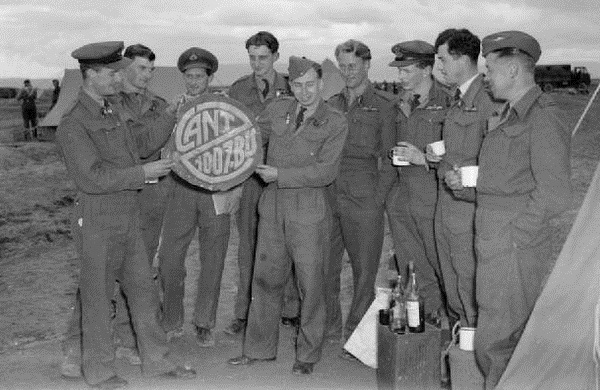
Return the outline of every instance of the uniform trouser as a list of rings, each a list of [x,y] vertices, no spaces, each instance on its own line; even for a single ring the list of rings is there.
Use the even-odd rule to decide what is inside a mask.
[[[339,177],[336,184],[335,205],[333,220],[329,258],[326,264],[326,298],[327,308],[326,337],[331,338],[341,337],[342,333],[342,315],[340,303],[340,277],[344,248],[347,250],[351,266],[353,278],[353,292],[352,301],[346,321],[343,327],[344,337],[348,339],[359,323],[374,299],[375,295],[375,283],[380,261],[384,232],[384,207],[372,191],[376,189],[376,176],[369,172],[355,173]],[[372,182],[370,193],[361,194],[353,191],[366,183]]]
[[[543,227],[531,242],[524,245],[518,243],[519,234],[511,224],[512,220],[520,214],[514,210],[509,211],[478,207],[476,221],[477,232],[476,243],[478,256],[477,275],[477,298],[479,306],[479,314],[477,330],[475,338],[475,350],[477,361],[484,375],[487,389],[493,389],[500,379],[520,338],[537,299],[543,287],[543,282],[553,266],[554,260],[551,253],[550,227]]]
[[[158,246],[163,219],[168,194],[171,187],[171,180],[169,176],[165,176],[159,180],[157,184],[147,184],[138,192],[138,197],[140,205],[141,231],[144,243],[147,250],[149,263],[151,266]],[[121,292],[117,292],[115,299],[115,318],[113,324],[116,338],[119,345],[130,348],[136,348],[136,343],[135,337],[132,331],[129,310],[126,301]],[[157,301],[157,311],[159,304]]]
[[[216,313],[220,292],[221,279],[229,240],[230,214],[216,214],[211,192],[183,184],[176,180],[167,204],[160,246],[158,250],[159,264],[159,275],[163,292],[163,301],[162,326],[165,331],[175,330],[183,327],[184,317],[184,282],[186,274],[185,261],[187,251],[197,227],[198,229],[200,270],[197,282],[197,291],[193,324],[199,327],[211,329],[215,326]]]
[[[160,327],[156,315],[156,291],[151,276],[146,253],[140,229],[139,205],[136,192],[125,192],[116,194],[92,196],[85,195],[80,199],[82,215],[82,230],[80,286],[82,317],[82,367],[85,379],[92,386],[115,375],[114,352],[110,322],[110,306],[114,291],[115,281],[119,281],[129,304],[144,374],[153,375],[172,370],[175,366],[164,358],[168,350],[164,333]]]
[[[329,253],[329,240],[331,220],[331,209],[327,201],[324,188],[277,189],[276,184],[271,184],[264,190],[259,203],[259,211],[260,215],[256,261],[253,279],[252,296],[243,348],[246,355],[252,358],[266,359],[276,357],[279,337],[279,321],[285,287],[291,277],[293,266],[295,270],[301,305],[300,310],[300,323],[296,343],[296,361],[315,363],[321,358],[325,318],[324,285],[324,262]]]
[[[251,285],[255,260],[255,256],[258,226],[258,203],[264,187],[262,180],[253,174],[244,184],[240,201],[240,206],[237,213],[237,225],[239,236],[238,262],[239,276],[239,281],[234,310],[235,318],[242,319],[247,318],[251,295]],[[299,301],[297,289],[293,277],[288,283],[285,291],[284,306],[282,315],[285,317],[297,317],[299,308]]]
[[[24,127],[28,132],[30,128],[32,132],[31,136],[37,137],[37,110],[35,106],[32,107],[22,108],[22,115]]]
[[[475,273],[476,261],[474,247],[474,216],[475,204],[455,199],[443,188],[438,192],[438,203],[436,208],[435,225],[435,234],[439,261],[443,283],[445,289],[449,316],[460,320],[463,326],[475,326],[477,322],[477,306],[475,294]]]
[[[441,274],[436,247],[434,229],[435,204],[429,205],[424,204],[416,205],[409,198],[405,197],[397,184],[391,191],[386,204],[386,209],[395,250],[398,268],[406,283],[406,272],[409,262],[413,261],[421,295],[423,296],[426,314],[435,312],[439,309],[444,310],[442,296]]]

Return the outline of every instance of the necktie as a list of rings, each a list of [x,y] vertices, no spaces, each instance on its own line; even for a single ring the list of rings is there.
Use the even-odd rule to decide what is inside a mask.
[[[262,80],[264,83],[264,89],[262,91],[263,98],[267,99],[266,98],[269,92],[269,83],[267,79],[262,79]]]
[[[457,88],[454,95],[454,101],[459,101],[461,97],[461,92],[460,88]]]
[[[420,104],[419,97],[420,99],[420,94],[414,94],[410,103],[411,110],[411,114]]]
[[[305,107],[301,107],[296,118],[296,130],[299,128],[302,123],[304,119],[304,114],[306,110],[306,108]]]

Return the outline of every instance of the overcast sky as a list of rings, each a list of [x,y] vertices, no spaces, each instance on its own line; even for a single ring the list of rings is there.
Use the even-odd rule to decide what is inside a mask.
[[[100,1],[48,0],[34,0],[20,1],[0,0],[0,77],[26,77],[39,78],[62,76],[64,68],[78,66],[69,54],[79,46],[90,42],[108,40],[124,40],[125,44],[144,43],[157,53],[156,65],[174,65],[180,53],[191,46],[200,46],[213,52],[222,63],[245,63],[248,57],[243,44],[249,36],[260,30],[267,30],[275,34],[280,41],[281,65],[286,65],[289,55],[303,55],[318,60],[333,56],[334,45],[350,38],[360,39],[370,46],[374,59],[392,60],[391,45],[405,40],[420,39],[433,43],[438,33],[447,27],[466,27],[481,38],[493,32],[516,29],[528,32],[539,40],[543,51],[540,62],[582,63],[600,60],[600,6],[598,0],[532,0],[512,1],[432,0],[428,1],[408,0],[236,0],[104,0]]]

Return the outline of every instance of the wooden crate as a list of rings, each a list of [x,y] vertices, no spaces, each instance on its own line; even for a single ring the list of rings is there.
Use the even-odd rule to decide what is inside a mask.
[[[441,331],[433,326],[427,325],[425,332],[421,333],[409,333],[398,335],[390,331],[388,327],[378,324],[378,358],[377,379],[378,389],[382,390],[387,389],[426,390],[434,389],[439,390],[441,386],[440,370],[441,350]]]

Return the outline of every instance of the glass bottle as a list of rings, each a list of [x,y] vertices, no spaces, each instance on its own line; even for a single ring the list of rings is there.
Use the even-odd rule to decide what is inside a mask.
[[[390,330],[395,333],[401,334],[405,334],[406,322],[406,309],[404,297],[404,293],[402,287],[402,276],[398,274],[396,284],[392,292],[392,298],[390,310]]]
[[[414,267],[414,262],[410,261],[409,264],[409,279],[405,291],[406,309],[407,315],[408,331],[412,333],[420,333],[425,331],[424,310],[424,303],[423,298],[419,293]]]

